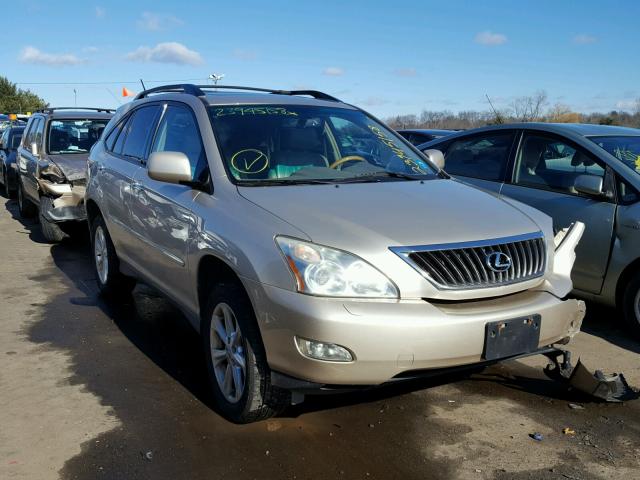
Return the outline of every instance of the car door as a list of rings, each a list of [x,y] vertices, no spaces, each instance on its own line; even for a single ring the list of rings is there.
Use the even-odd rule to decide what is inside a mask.
[[[193,200],[201,192],[189,186],[157,181],[148,176],[145,166],[136,175],[134,184],[135,192],[131,208],[133,225],[141,241],[136,249],[136,258],[148,277],[176,301],[191,309],[193,294],[188,275],[187,254],[189,242],[196,225],[192,210]],[[190,159],[193,179],[201,179],[209,174],[205,153],[195,116],[188,105],[177,103],[168,103],[164,107],[149,154],[163,151],[182,152]]]
[[[39,204],[38,186],[36,178],[38,170],[38,165],[41,157],[44,153],[42,149],[43,147],[42,142],[44,127],[44,118],[40,117],[35,117],[29,131],[28,140],[24,143],[24,147],[21,151],[21,171],[24,190],[24,193],[35,202]],[[34,144],[37,150],[35,155],[31,149]]]
[[[574,288],[593,293],[600,293],[607,266],[612,243],[616,206],[611,174],[604,163],[585,150],[567,139],[544,132],[526,131],[523,136],[515,158],[511,180],[503,186],[501,193],[543,211],[552,217],[555,230],[563,229],[576,221],[584,222],[586,227],[583,237],[576,250],[576,260],[572,276]],[[607,192],[599,197],[578,193],[573,186],[578,175],[590,175],[602,178]]]
[[[157,104],[149,104],[136,109],[124,118],[108,135],[105,140],[106,160],[98,168],[97,174],[102,176],[100,183],[102,187],[107,213],[106,217],[111,236],[119,255],[127,261],[131,261],[134,250],[138,242],[135,231],[132,227],[130,206],[132,202],[132,184],[136,173],[140,168],[161,107]]]
[[[505,178],[511,152],[514,147],[515,130],[498,130],[476,134],[455,139],[444,144],[440,144],[445,158],[445,171],[464,182],[496,193],[500,191]]]

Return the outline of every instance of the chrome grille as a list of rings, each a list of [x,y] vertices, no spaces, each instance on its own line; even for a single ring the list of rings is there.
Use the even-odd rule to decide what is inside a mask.
[[[543,276],[546,265],[546,249],[543,234],[538,233],[477,242],[406,247],[392,247],[391,250],[398,254],[421,274],[433,283],[437,288],[458,290],[494,287],[521,282]],[[503,254],[510,259],[510,265],[502,271],[497,271],[489,265],[488,257],[494,253]],[[501,254],[499,258],[506,259]]]

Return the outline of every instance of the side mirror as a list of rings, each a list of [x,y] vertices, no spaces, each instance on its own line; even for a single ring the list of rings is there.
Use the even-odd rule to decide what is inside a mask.
[[[603,193],[603,178],[598,176],[592,175],[582,174],[577,177],[574,182],[574,187],[577,192],[589,195],[596,196],[601,196]]]
[[[32,155],[37,156],[38,156],[38,148],[37,143],[33,142],[32,144],[31,142],[31,151]]]
[[[17,136],[13,136],[12,139],[10,147],[11,150],[17,150],[21,143],[22,138],[23,137],[15,135]]]
[[[164,152],[155,152],[151,154],[148,160],[147,165],[148,176],[153,179],[162,182],[179,184],[183,182],[192,182],[191,166],[188,157],[182,152],[162,151]]]
[[[444,169],[445,164],[445,160],[442,151],[435,149],[428,149],[423,151],[423,154],[434,164],[440,169]]]

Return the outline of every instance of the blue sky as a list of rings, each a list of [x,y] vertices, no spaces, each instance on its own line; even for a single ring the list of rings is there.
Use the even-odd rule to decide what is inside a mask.
[[[41,95],[53,105],[73,105],[75,87],[78,106],[119,106],[122,86],[139,91],[139,77],[150,87],[156,81],[191,81],[205,84],[210,73],[225,73],[222,83],[277,88],[315,88],[360,106],[381,117],[429,110],[488,110],[485,93],[499,106],[506,107],[514,97],[529,95],[540,89],[547,91],[550,104],[561,103],[583,112],[630,108],[640,95],[640,65],[638,61],[640,2],[634,1],[415,1],[392,2],[372,1],[213,1],[63,1],[13,0],[4,5],[2,17],[5,39],[0,54],[0,74]]]

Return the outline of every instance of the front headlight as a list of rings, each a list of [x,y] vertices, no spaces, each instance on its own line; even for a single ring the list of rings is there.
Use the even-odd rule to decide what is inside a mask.
[[[314,295],[337,297],[399,298],[398,289],[385,275],[363,260],[355,255],[342,251],[287,237],[277,236],[276,241],[296,281],[298,292]]]

